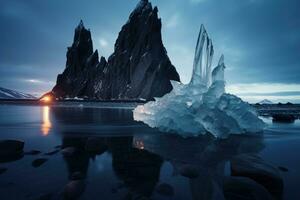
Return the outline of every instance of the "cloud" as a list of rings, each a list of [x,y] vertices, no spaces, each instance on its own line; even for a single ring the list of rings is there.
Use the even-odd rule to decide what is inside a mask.
[[[243,94],[256,93],[265,94],[269,93],[288,92],[299,92],[300,90],[300,84],[291,84],[273,83],[251,83],[247,84],[236,84],[228,85],[226,88],[228,92],[236,94]]]
[[[279,84],[271,83],[252,83],[248,84],[234,84],[226,86],[226,91],[229,93],[235,94],[244,100],[249,102],[251,103],[255,103],[260,101],[264,99],[267,99],[272,101],[276,103],[277,102],[287,102],[289,101],[295,103],[299,103],[300,101],[300,84],[285,84],[277,83]]]

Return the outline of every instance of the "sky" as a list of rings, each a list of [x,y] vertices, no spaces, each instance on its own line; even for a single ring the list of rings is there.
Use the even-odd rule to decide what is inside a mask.
[[[215,52],[213,66],[217,63],[220,56],[224,53],[226,69],[225,73],[226,83],[226,91],[237,95],[250,102],[257,102],[264,99],[269,99],[275,102],[300,102],[300,21],[300,0],[152,0],[152,5],[158,7],[159,15],[162,19],[162,33],[163,41],[171,61],[180,75],[182,82],[187,83],[191,77],[195,47],[200,25],[204,24],[210,37],[213,41]],[[4,87],[38,95],[51,90],[55,83],[57,74],[62,73],[65,67],[67,47],[72,44],[74,29],[82,18],[86,27],[91,30],[94,47],[99,53],[107,58],[113,51],[114,44],[119,32],[138,2],[138,0],[35,0],[0,0],[0,87]]]

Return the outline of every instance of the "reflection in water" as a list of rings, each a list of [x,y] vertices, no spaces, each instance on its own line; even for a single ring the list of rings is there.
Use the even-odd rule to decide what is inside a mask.
[[[133,144],[135,148],[136,147],[138,149],[143,150],[144,148],[144,144],[143,140],[134,140]]]
[[[48,135],[49,132],[52,126],[50,119],[50,117],[49,113],[50,109],[49,106],[44,106],[42,111],[43,113],[43,122],[41,126],[41,130],[44,136]]]
[[[43,119],[42,132],[46,136],[52,127],[49,116],[49,112],[53,113],[53,124],[63,127],[56,131],[62,137],[61,146],[64,161],[67,168],[67,178],[66,187],[71,186],[80,182],[82,187],[78,189],[77,197],[84,196],[93,198],[98,195],[90,188],[106,188],[108,183],[91,177],[97,177],[97,173],[93,171],[93,162],[105,153],[111,157],[110,169],[103,174],[108,174],[111,170],[115,176],[111,176],[114,194],[103,194],[106,199],[147,199],[156,197],[158,188],[166,181],[170,188],[174,188],[174,199],[183,199],[179,194],[189,193],[189,199],[230,199],[229,196],[240,190],[239,184],[228,170],[232,159],[239,155],[246,154],[258,154],[265,146],[263,137],[257,136],[244,136],[235,135],[223,140],[216,140],[208,135],[190,138],[185,138],[176,135],[162,134],[153,129],[153,133],[142,134],[135,130],[127,129],[128,124],[135,125],[131,111],[114,109],[115,110],[103,109],[99,110],[95,109],[59,108],[52,107],[51,111],[47,105],[43,109]],[[93,126],[108,126],[107,131],[112,131],[111,127],[122,127],[124,135],[107,135],[104,129],[97,132],[89,127]],[[173,172],[171,176],[162,168],[166,162]],[[258,190],[260,185],[255,185],[249,189]],[[186,179],[185,183],[180,183],[182,178]],[[225,180],[231,180],[230,185]],[[265,191],[270,196],[271,191]],[[115,187],[113,182],[118,182]],[[94,183],[90,184],[91,179]],[[234,184],[233,189],[230,187]]]

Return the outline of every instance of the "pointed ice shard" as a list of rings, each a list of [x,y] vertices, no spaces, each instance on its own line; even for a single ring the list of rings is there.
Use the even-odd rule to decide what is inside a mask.
[[[217,67],[215,67],[215,68],[212,72],[212,81],[213,83],[217,81],[224,81],[224,72],[225,68],[224,59],[224,55],[222,55],[220,59]]]
[[[204,25],[201,25],[199,34],[196,47],[195,54],[192,77],[190,83],[191,84],[195,85],[200,84],[209,87],[211,83],[211,65],[214,52],[212,42],[208,36],[208,35],[204,27]]]
[[[224,61],[224,56],[222,55],[219,61],[218,66],[214,68],[211,75],[212,79],[212,83],[208,91],[208,92],[210,96],[214,96],[215,98],[219,98],[224,94],[225,90],[225,85],[224,72],[225,68]]]

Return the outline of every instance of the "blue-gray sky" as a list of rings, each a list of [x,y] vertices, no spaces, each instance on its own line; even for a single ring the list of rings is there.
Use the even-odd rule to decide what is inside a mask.
[[[213,42],[215,50],[214,65],[222,53],[225,55],[227,91],[239,95],[249,101],[254,102],[266,98],[276,101],[285,101],[300,102],[300,21],[300,0],[159,0],[151,0],[152,4],[158,6],[163,25],[162,30],[163,41],[172,62],[176,67],[184,83],[188,82],[191,76],[194,51],[196,41],[200,25],[204,24]],[[113,46],[121,27],[127,20],[130,13],[139,0],[42,0],[0,0],[0,86],[36,94],[40,94],[51,89],[55,83],[57,74],[62,72],[65,66],[67,46],[72,44],[74,29],[82,18],[86,27],[91,29],[95,49],[99,50],[100,54],[108,57],[113,51]]]

